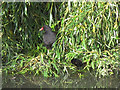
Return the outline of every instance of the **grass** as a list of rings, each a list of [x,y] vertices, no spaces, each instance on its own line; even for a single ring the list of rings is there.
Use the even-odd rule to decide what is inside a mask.
[[[7,73],[18,74],[32,73],[36,75],[41,74],[47,77],[53,76],[58,77],[61,73],[65,73],[69,74],[71,71],[73,72],[77,69],[70,63],[73,58],[78,58],[87,63],[86,67],[83,68],[83,70],[90,70],[91,67],[96,72],[96,76],[105,76],[113,74],[115,70],[119,70],[120,58],[120,51],[118,45],[120,37],[119,34],[119,25],[120,27],[118,8],[119,2],[76,2],[70,4],[68,3],[31,3],[10,3],[2,2],[2,26],[3,34],[2,43],[3,41],[2,48],[2,55],[3,59],[2,60],[4,69]],[[47,50],[43,45],[42,37],[42,33],[38,31],[40,27],[44,24],[49,24],[55,33],[57,31],[57,39],[53,46],[52,50]]]

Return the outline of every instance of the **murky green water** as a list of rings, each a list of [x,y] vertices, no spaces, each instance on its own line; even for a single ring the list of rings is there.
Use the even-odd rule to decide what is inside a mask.
[[[41,76],[27,75],[18,75],[14,76],[8,75],[3,74],[3,79],[2,77],[3,83],[2,87],[5,88],[120,88],[120,76],[113,76],[115,75],[111,76],[102,78],[94,78],[96,77],[88,72],[86,72],[84,77],[83,78],[79,78],[79,77],[77,73],[72,75],[61,75],[60,77],[56,78],[45,78]]]
[[[1,90],[2,86],[2,71],[0,67],[0,90]]]
[[[1,56],[2,44],[2,33],[0,28],[0,90],[1,90],[2,86],[2,60]]]

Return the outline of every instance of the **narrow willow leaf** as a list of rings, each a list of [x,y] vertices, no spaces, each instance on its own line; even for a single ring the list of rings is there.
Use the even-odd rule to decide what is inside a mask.
[[[95,33],[95,24],[93,24],[93,33]]]
[[[94,62],[91,62],[92,68],[95,69]]]
[[[27,6],[25,4],[25,14],[27,17]]]
[[[58,72],[58,69],[56,65],[57,64],[52,63],[52,64],[55,68]]]
[[[45,69],[44,71],[44,76],[47,77],[48,77],[47,71]]]

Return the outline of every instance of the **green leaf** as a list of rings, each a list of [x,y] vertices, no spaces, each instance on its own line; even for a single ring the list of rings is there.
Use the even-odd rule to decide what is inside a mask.
[[[48,77],[47,71],[45,69],[44,71],[44,76],[47,77]]]
[[[94,63],[95,62],[91,62],[92,68],[94,69],[95,68]]]
[[[58,69],[56,65],[57,64],[52,63],[52,64],[55,68],[58,72]]]

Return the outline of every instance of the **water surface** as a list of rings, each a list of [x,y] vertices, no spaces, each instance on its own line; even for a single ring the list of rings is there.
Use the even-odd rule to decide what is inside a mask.
[[[120,88],[120,77],[119,75],[115,76],[117,75],[108,76],[110,77],[97,78],[89,72],[86,72],[84,77],[80,78],[78,74],[78,73],[70,75],[69,74],[63,75],[59,76],[61,77],[56,78],[52,77],[48,78],[46,78],[42,76],[26,75],[17,75],[11,76],[13,75],[7,75],[3,74],[3,88]]]

